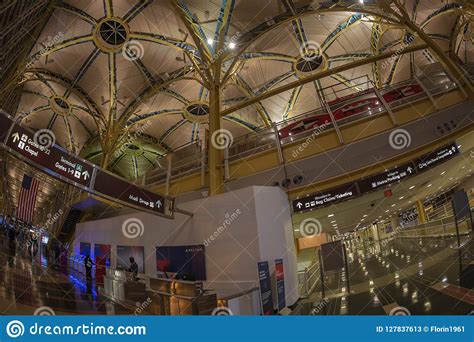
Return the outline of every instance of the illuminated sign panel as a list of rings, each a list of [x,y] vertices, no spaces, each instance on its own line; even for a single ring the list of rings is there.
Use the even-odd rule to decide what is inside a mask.
[[[91,164],[69,154],[56,145],[47,148],[37,144],[34,140],[34,134],[28,130],[16,124],[15,124],[11,133],[7,141],[7,146],[36,164],[65,178],[70,181],[81,185],[88,188],[90,185],[94,168]]]

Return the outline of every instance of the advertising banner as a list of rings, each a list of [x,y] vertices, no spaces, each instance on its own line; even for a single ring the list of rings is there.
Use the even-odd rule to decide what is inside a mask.
[[[336,241],[327,243],[321,245],[321,252],[323,264],[324,271],[328,271],[340,269],[344,268],[344,255],[342,241],[338,240]]]
[[[197,281],[206,280],[205,249],[205,245],[192,245],[188,246],[156,246],[156,263],[158,272],[171,273],[175,273],[179,279],[195,280]]]
[[[273,302],[272,290],[269,266],[268,261],[258,262],[258,273],[260,290],[260,294],[262,311],[263,315],[273,315],[274,311]]]
[[[285,290],[285,285],[284,268],[283,259],[276,259],[275,262],[275,269],[276,287],[277,295],[278,309],[279,311],[286,307]]]

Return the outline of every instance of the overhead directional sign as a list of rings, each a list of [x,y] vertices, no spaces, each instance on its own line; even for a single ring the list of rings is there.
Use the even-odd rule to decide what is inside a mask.
[[[360,194],[359,193],[355,184],[355,183],[350,184],[346,184],[346,185],[324,191],[324,192],[315,193],[303,198],[298,199],[293,201],[293,209],[295,212],[299,211],[303,211],[313,209],[335,203],[355,197]]]
[[[0,111],[0,145],[10,149],[16,156],[22,156],[24,161],[44,172],[89,192],[129,207],[172,218],[173,199],[147,190],[102,169],[87,161],[70,154],[64,149],[57,145],[48,146],[41,144],[41,138],[35,138],[35,134],[31,130],[16,123],[4,113]]]
[[[56,145],[48,147],[43,146],[36,142],[33,133],[25,128],[15,124],[7,141],[7,146],[36,164],[65,178],[70,181],[81,185],[88,188],[91,184],[91,180],[94,169],[92,164],[71,155]]]
[[[433,167],[444,162],[445,161],[459,154],[459,150],[456,144],[452,144],[438,150],[434,152],[417,159],[415,161],[417,169],[423,171],[428,168]]]
[[[165,198],[160,195],[139,187],[117,176],[103,170],[98,170],[96,176],[93,190],[98,193],[105,196],[119,201],[126,205],[131,205],[138,208],[162,214],[165,212]]]
[[[292,201],[293,212],[301,212],[321,207],[350,199],[362,194],[386,187],[403,179],[414,175],[436,166],[452,158],[460,153],[456,143],[454,143],[421,157],[413,161],[382,173],[377,174],[353,183],[349,183],[333,189],[327,190],[309,195],[303,198],[299,198]]]
[[[358,182],[359,188],[362,193],[377,189],[377,188],[384,187],[388,185],[399,181],[415,173],[415,168],[412,162],[393,169],[370,177],[369,177]]]

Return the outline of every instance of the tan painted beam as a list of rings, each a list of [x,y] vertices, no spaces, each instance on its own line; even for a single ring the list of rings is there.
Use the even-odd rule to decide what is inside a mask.
[[[298,80],[259,95],[237,105],[221,111],[221,115],[224,116],[246,107],[254,104],[287,91],[302,85],[348,70],[389,58],[395,55],[400,55],[414,52],[426,49],[428,45],[424,43],[416,45],[409,46],[397,51],[396,53],[392,51],[383,53],[379,55],[369,57],[365,59],[359,60],[336,67],[331,69],[316,73],[310,76]]]

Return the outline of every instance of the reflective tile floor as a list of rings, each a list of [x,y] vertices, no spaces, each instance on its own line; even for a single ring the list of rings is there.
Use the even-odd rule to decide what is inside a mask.
[[[292,313],[303,315],[386,315],[400,312],[415,315],[465,315],[474,311],[474,243],[469,236],[462,238],[462,248],[458,249],[456,238],[418,239],[397,239],[384,246],[378,244],[354,246],[348,250],[348,267],[350,290],[349,296],[345,272],[331,272],[325,275],[326,299],[321,299],[321,286],[319,285],[311,297],[300,301]],[[85,281],[84,275],[75,273],[66,275],[55,270],[40,259],[39,255],[32,257],[18,250],[13,254],[0,243],[0,313],[11,315],[32,315],[38,308],[49,307],[57,314],[108,314],[125,315],[133,314],[133,308],[126,308],[112,302],[100,295],[95,283]]]
[[[325,275],[325,298],[322,299],[320,281],[310,299],[301,300],[295,309],[293,314],[332,315],[374,315],[397,314],[426,315],[462,315],[474,313],[474,243],[469,235],[461,238],[461,248],[457,248],[457,238],[396,239],[385,246],[378,244],[354,246],[348,250],[348,265],[349,283],[348,287],[345,271],[330,272]],[[349,285],[351,294],[348,294]]]
[[[56,271],[40,260],[40,256],[32,257],[17,249],[14,254],[4,247],[0,245],[0,313],[4,315],[33,315],[37,309],[39,313],[45,307],[51,308],[56,315],[83,314],[105,314],[126,315],[133,314],[133,310],[125,308],[110,301],[99,294],[96,285],[92,282],[87,282],[84,276],[71,274],[66,275]]]

